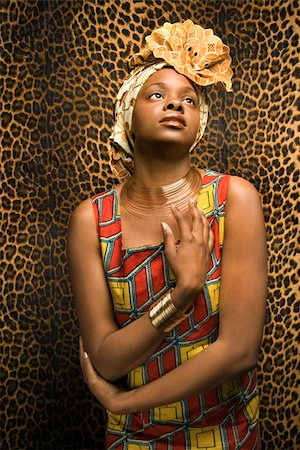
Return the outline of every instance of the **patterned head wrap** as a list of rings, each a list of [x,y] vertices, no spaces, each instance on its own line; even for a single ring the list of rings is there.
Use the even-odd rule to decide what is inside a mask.
[[[232,72],[230,65],[229,47],[223,44],[220,38],[214,35],[212,29],[204,29],[198,25],[194,25],[190,19],[182,23],[166,23],[146,37],[146,45],[141,51],[130,58],[129,63],[133,70],[123,84],[117,96],[115,108],[115,122],[110,139],[110,157],[113,171],[118,178],[122,179],[133,172],[133,153],[134,143],[131,128],[135,101],[142,86],[152,74],[165,67],[172,67],[179,73],[190,79],[194,86],[198,95],[200,115],[199,128],[194,142],[190,149],[194,149],[202,137],[206,126],[208,115],[208,107],[207,98],[203,86],[215,84],[230,92]]]

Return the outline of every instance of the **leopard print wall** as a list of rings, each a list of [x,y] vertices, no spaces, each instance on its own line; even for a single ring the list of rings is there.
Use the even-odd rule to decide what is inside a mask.
[[[259,364],[259,380],[261,392],[261,429],[263,449],[297,449],[296,332],[298,277],[296,263],[297,195],[296,184],[299,174],[296,157],[296,128],[295,121],[297,45],[299,36],[296,22],[298,1],[268,0],[176,0],[115,1],[91,0],[1,0],[1,53],[3,73],[1,96],[2,183],[1,202],[3,251],[1,337],[3,353],[1,376],[2,399],[1,418],[1,449],[103,449],[103,412],[82,383],[78,360],[78,330],[66,264],[66,239],[69,214],[79,202],[114,183],[107,156],[107,143],[112,123],[113,101],[126,72],[124,61],[129,54],[138,49],[144,37],[152,29],[166,21],[181,21],[189,18],[205,27],[211,27],[231,48],[235,76],[232,95],[209,88],[210,117],[206,133],[193,157],[193,162],[241,176],[254,183],[261,195],[267,227],[270,278],[265,332]]]

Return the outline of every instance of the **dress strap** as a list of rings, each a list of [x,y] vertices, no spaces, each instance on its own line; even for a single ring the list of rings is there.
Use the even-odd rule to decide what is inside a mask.
[[[108,226],[118,221],[118,205],[116,193],[114,189],[104,192],[103,193],[94,195],[91,199],[95,220],[96,229],[98,234],[101,235],[101,228],[104,226]]]

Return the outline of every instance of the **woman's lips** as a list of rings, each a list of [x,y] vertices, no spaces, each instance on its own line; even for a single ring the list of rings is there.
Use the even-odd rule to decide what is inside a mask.
[[[176,115],[165,116],[160,122],[169,127],[176,128],[180,129],[185,127],[185,122],[184,118]]]

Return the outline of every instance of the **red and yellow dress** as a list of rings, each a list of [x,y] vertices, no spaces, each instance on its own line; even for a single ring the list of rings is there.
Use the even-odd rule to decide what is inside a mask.
[[[198,395],[176,402],[133,414],[119,415],[107,413],[106,449],[114,450],[125,449],[132,450],[233,449],[258,449],[258,398],[256,386],[256,371],[252,370],[239,377]],[[133,389],[155,380],[201,352],[217,339],[218,335],[219,316],[218,312],[221,275],[221,258],[224,235],[225,206],[229,176],[207,170],[203,178],[197,204],[204,212],[214,233],[214,246],[206,282],[203,290],[195,302],[193,313],[170,332],[155,353],[143,364],[130,372],[125,381],[129,390]],[[175,285],[176,281],[169,268],[164,251],[164,244],[148,245],[132,249],[122,250],[122,229],[118,200],[115,189],[93,196],[92,202],[97,219],[103,264],[111,292],[116,320],[120,327],[124,327],[144,314],[149,310],[150,305]]]

